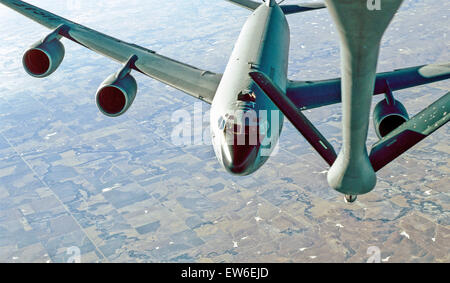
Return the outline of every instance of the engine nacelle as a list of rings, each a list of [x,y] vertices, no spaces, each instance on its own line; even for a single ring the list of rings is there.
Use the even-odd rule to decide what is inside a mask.
[[[97,92],[96,97],[96,101],[97,105],[101,112],[107,116],[112,117],[117,117],[125,113],[129,108],[132,104],[136,96],[137,90],[137,85],[136,81],[133,76],[129,74],[123,75],[119,72],[118,74],[114,74],[109,77],[102,83]]]
[[[409,116],[405,107],[399,101],[394,99],[394,103],[390,103],[385,99],[376,105],[373,115],[373,119],[375,130],[377,135],[380,139],[387,135],[398,127],[405,122],[409,120]]]
[[[31,46],[29,50],[25,52],[22,60],[24,68],[28,74],[34,77],[41,78],[46,77],[53,73],[60,65],[64,58],[65,54],[65,49],[63,45],[57,37],[49,41],[43,40],[38,42]]]

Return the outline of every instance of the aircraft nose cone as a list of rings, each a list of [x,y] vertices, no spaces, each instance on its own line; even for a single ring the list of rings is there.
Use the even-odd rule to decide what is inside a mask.
[[[222,148],[222,158],[225,169],[231,173],[235,175],[247,175],[252,173],[252,169],[258,153],[258,146],[254,145],[223,145]]]

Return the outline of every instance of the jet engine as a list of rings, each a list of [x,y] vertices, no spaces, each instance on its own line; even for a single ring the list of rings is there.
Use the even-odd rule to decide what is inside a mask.
[[[63,60],[65,53],[65,49],[63,45],[58,38],[54,38],[50,40],[46,39],[40,41],[31,46],[31,48],[25,52],[22,60],[24,68],[28,74],[34,77],[41,78],[46,77],[53,73],[60,65]]]
[[[387,135],[395,129],[405,122],[409,120],[409,116],[405,107],[398,100],[392,99],[393,100],[384,99],[376,105],[373,114],[373,119],[375,130],[377,135],[380,139]]]
[[[107,116],[112,117],[117,117],[123,115],[129,108],[132,104],[136,96],[137,90],[137,84],[135,78],[130,74],[132,65],[137,59],[137,57],[132,57],[119,72],[108,77],[100,86],[96,95],[96,102],[100,111]]]

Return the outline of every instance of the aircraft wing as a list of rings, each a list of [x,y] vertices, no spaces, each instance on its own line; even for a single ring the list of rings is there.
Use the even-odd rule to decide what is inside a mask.
[[[64,27],[59,34],[91,50],[124,64],[134,55],[138,57],[132,68],[148,76],[182,91],[190,95],[211,104],[221,79],[222,75],[197,68],[160,55],[153,51],[140,46],[122,41],[86,27],[19,0],[0,0],[1,3],[42,25],[50,29],[56,29],[64,24]]]
[[[392,72],[386,72],[377,74],[375,84],[374,95],[386,93],[387,87],[392,91],[408,88],[447,79],[450,79],[450,63],[445,64],[432,64],[396,70]],[[287,97],[300,109],[305,110],[338,103],[341,103],[341,78],[318,81],[290,81],[287,88],[286,93]]]
[[[450,91],[425,109],[387,135],[373,146],[369,158],[374,171],[378,171],[441,127],[447,123],[450,119]],[[250,73],[250,76],[291,122],[304,137],[330,166],[335,162],[337,155],[332,146],[311,122],[302,113],[283,92],[283,91],[274,84],[271,79],[264,74],[256,71]]]
[[[429,106],[425,109],[390,133],[373,146],[369,157],[375,171],[379,170],[434,132],[447,123],[450,119],[450,91],[448,93]]]

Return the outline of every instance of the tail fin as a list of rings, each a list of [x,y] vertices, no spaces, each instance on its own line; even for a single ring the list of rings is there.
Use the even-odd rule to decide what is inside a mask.
[[[279,5],[282,10],[286,15],[296,13],[303,12],[311,10],[326,8],[325,4],[323,3],[304,3],[306,4],[286,5]],[[251,0],[226,0],[240,6],[246,8],[250,10],[256,10],[263,3],[259,3]],[[271,0],[272,3],[273,0]],[[270,0],[265,0],[268,1]]]

